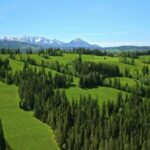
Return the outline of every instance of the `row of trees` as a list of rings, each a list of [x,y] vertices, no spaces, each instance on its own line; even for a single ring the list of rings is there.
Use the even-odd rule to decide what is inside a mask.
[[[125,57],[138,59],[140,57],[138,56],[146,55],[150,55],[150,50],[143,50],[139,51],[126,51],[116,53],[120,55],[118,56]]]
[[[109,78],[109,79],[103,82],[104,87],[105,86],[110,87],[124,91],[132,93],[135,89],[138,89],[138,92],[140,96],[150,98],[150,85],[144,85],[141,81],[141,84],[139,81],[135,81],[135,85],[132,85],[128,86],[130,85],[126,82],[123,86],[121,83],[120,78]]]
[[[104,50],[94,49],[80,48],[73,48],[73,50],[69,50],[69,52],[80,54],[92,55],[101,56],[112,56],[112,58],[115,54],[115,53],[108,51]]]
[[[19,48],[17,49],[11,49],[7,48],[9,49],[1,48],[0,50],[0,54],[20,54],[20,49]]]
[[[0,58],[0,80],[6,83],[11,84],[12,82],[12,71],[11,67],[9,63],[9,59],[5,58],[7,59],[4,59]]]
[[[48,58],[50,56],[63,56],[63,51],[61,49],[57,48],[49,48],[45,50],[41,50],[37,53],[40,55],[45,58]]]
[[[125,57],[120,57],[120,60],[118,60],[122,63],[128,64],[131,65],[135,65],[135,61],[134,58],[132,58],[130,59],[124,56]]]
[[[74,68],[75,70],[79,75],[82,74],[84,75],[89,73],[90,72],[98,72],[98,73],[107,77],[120,76],[121,76],[120,70],[118,66],[117,65],[109,64],[97,63],[90,61],[82,62],[82,58],[80,54],[79,56],[76,60],[75,58],[74,64]]]
[[[30,54],[27,58],[23,58],[21,55],[19,61],[30,64],[31,65],[38,66],[42,67],[49,68],[56,71],[64,74],[73,75],[73,72],[69,63],[63,64],[59,63],[57,60],[53,62],[52,60],[52,62],[46,61],[43,59],[42,58],[41,63],[38,63],[35,59],[30,57]],[[10,54],[9,58],[12,59],[13,59],[18,61],[15,56],[14,54]],[[46,54],[41,54],[44,55]]]

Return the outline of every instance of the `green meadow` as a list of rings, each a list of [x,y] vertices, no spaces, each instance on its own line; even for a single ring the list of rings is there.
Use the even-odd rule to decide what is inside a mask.
[[[116,56],[112,57],[108,56],[99,56],[91,55],[87,55],[83,54],[82,57],[83,61],[93,61],[97,63],[106,63],[118,65],[122,73],[124,73],[126,67],[127,68],[130,70],[130,74],[134,77],[136,77],[137,71],[138,69],[139,75],[140,73],[142,77],[142,68],[145,64],[144,65],[143,60],[149,60],[149,56],[140,56],[140,58],[139,59],[135,59],[135,65],[131,65],[122,63],[118,60],[120,60],[120,58]],[[78,54],[63,54],[63,56],[49,56],[48,59],[46,59],[36,54],[27,55],[25,54],[20,54],[22,55],[18,55],[17,54],[16,59],[20,60],[18,59],[22,58],[27,59],[28,55],[29,56],[34,59],[40,64],[42,60],[50,63],[58,61],[59,63],[64,64],[71,64],[73,60],[75,60],[78,56]],[[150,69],[150,66],[149,67]]]
[[[102,102],[105,101],[105,102],[109,100],[115,100],[117,98],[117,94],[120,92],[122,92],[123,96],[124,96],[128,93],[112,88],[106,87],[102,87],[98,86],[100,87],[89,89],[84,89],[77,87],[72,87],[68,89],[65,90],[69,100],[75,99],[73,100],[79,100],[80,98],[80,96],[86,96],[90,95],[94,98],[98,98],[98,102],[101,107]]]
[[[55,138],[52,129],[47,125],[34,118],[32,112],[26,112],[20,109],[18,105],[19,103],[18,89],[16,86],[8,85],[4,84],[0,82],[0,115],[3,125],[5,137],[8,142],[13,150],[43,150],[41,149],[50,150],[59,150],[59,148],[55,140]]]
[[[7,85],[1,82],[0,83],[0,117],[2,121],[4,128],[4,132],[6,139],[10,145],[13,150],[58,150],[59,147],[57,143],[52,129],[47,125],[34,118],[33,112],[26,112],[19,108],[19,103],[18,88],[13,85]],[[131,87],[135,86],[137,81],[136,77],[137,71],[142,77],[142,68],[145,64],[142,62],[145,60],[149,60],[150,56],[140,56],[140,58],[135,60],[135,65],[124,64],[119,61],[119,57],[102,56],[88,55],[82,55],[82,61],[93,61],[97,63],[105,63],[114,64],[118,65],[123,74],[126,68],[128,68],[133,78],[123,77],[118,77],[122,86],[127,84]],[[65,89],[68,98],[71,102],[72,99],[79,100],[80,96],[86,96],[90,95],[95,98],[98,98],[98,102],[101,107],[102,101],[115,100],[119,92],[122,92],[123,96],[129,93],[116,89],[108,87],[100,86],[96,88],[86,89],[79,88],[78,83],[80,79],[74,76],[74,83],[73,81],[74,86]],[[15,55],[15,59],[10,59],[8,55],[2,55],[1,53],[0,57],[5,58],[9,58],[10,65],[13,70],[13,72],[17,71],[21,71],[23,69],[24,63],[20,60],[21,58],[25,59],[29,56],[35,60],[36,60],[37,64],[36,66],[30,64],[29,66],[34,69],[35,67],[38,71],[43,68],[39,66],[43,60],[44,62],[54,63],[57,61],[62,64],[68,64],[72,65],[72,63],[78,56],[78,54],[63,54],[63,56],[49,56],[47,59],[42,57],[37,54],[21,54]],[[61,73],[47,67],[45,67],[45,71],[48,72],[50,71],[53,75],[57,73]],[[110,80],[108,78],[104,80],[106,83]],[[149,67],[150,70],[150,64]]]

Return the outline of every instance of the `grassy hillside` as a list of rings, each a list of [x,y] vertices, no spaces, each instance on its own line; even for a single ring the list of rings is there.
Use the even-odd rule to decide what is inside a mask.
[[[53,132],[48,125],[45,124],[34,118],[32,112],[26,112],[20,109],[19,108],[18,103],[19,105],[18,88],[15,86],[6,85],[0,82],[0,116],[2,120],[4,129],[4,132],[7,140],[13,150],[43,150],[41,149],[48,150],[57,150],[59,149],[54,137]]]
[[[136,77],[137,71],[138,69],[139,74],[143,75],[142,74],[142,68],[145,64],[143,62],[144,59],[149,59],[149,56],[142,56],[138,59],[135,59],[135,65],[131,65],[122,63],[120,62],[120,58],[116,56],[116,57],[103,56],[87,55],[82,55],[83,62],[84,61],[93,61],[99,63],[97,62],[105,63],[114,64],[118,65],[122,73],[124,74],[125,68],[128,68],[130,72],[130,74],[134,77]],[[63,56],[50,56],[48,57],[50,58],[46,59],[36,54],[33,54],[29,56],[37,61],[37,63],[41,63],[42,59],[43,60],[47,62],[51,62],[49,63],[57,61],[63,64],[69,63],[70,65],[74,59],[75,60],[78,56],[78,54],[63,54]],[[19,55],[17,55],[18,60],[20,56],[23,58],[27,58],[27,55],[26,54]]]
[[[41,122],[33,117],[33,113],[24,111],[18,107],[18,103],[19,105],[18,88],[12,85],[7,85],[0,82],[0,117],[3,123],[5,136],[11,147],[15,150],[30,150],[42,150],[40,149],[48,150],[52,150],[59,149],[58,145],[55,140],[53,133],[49,126]],[[128,68],[133,78],[123,77],[119,77],[121,85],[125,86],[128,84],[129,87],[133,88],[138,80],[136,77],[137,70],[139,74],[139,77],[142,76],[142,69],[145,64],[143,60],[149,61],[150,56],[140,56],[140,58],[135,60],[135,65],[131,65],[120,62],[120,58],[116,56],[117,57],[102,56],[86,55],[82,55],[82,61],[92,61],[97,63],[102,62],[100,63],[114,64],[118,65],[123,74],[126,68]],[[67,96],[71,103],[71,99],[79,100],[80,96],[86,96],[90,95],[95,98],[98,98],[98,102],[101,107],[102,102],[110,100],[116,100],[118,93],[122,92],[123,96],[129,93],[118,90],[114,88],[100,86],[96,88],[86,89],[79,88],[78,84],[79,78],[74,76],[74,86],[65,89]],[[29,56],[35,60],[36,60],[36,66],[32,65],[28,65],[32,68],[36,67],[38,71],[42,68],[40,65],[42,61],[50,63],[55,63],[57,60],[61,64],[69,64],[73,70],[73,62],[78,56],[78,54],[63,54],[63,56],[49,56],[48,59],[42,57],[37,54],[29,54],[31,55],[23,54],[18,54],[20,55],[15,55],[15,59],[10,59],[8,55],[0,55],[0,57],[5,58],[9,58],[10,66],[13,68],[13,72],[23,70],[24,63],[19,59],[21,58],[25,59]],[[45,67],[45,71],[47,72],[51,71],[52,75],[54,75],[57,73],[61,73],[47,67]],[[109,82],[109,78],[106,78],[104,82],[106,83]],[[150,70],[150,65],[146,64],[149,66]]]

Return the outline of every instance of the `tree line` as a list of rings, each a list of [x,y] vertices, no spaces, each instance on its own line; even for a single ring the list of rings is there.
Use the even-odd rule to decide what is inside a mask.
[[[147,84],[142,83],[142,81],[140,82],[137,80],[135,80],[135,85],[129,86],[130,85],[126,82],[123,86],[121,83],[120,78],[116,78],[117,77],[113,78],[110,78],[106,81],[103,82],[104,87],[105,86],[114,88],[120,90],[125,91],[131,93],[136,89],[140,90],[139,91],[140,96],[143,97],[150,98],[150,85],[145,85]]]

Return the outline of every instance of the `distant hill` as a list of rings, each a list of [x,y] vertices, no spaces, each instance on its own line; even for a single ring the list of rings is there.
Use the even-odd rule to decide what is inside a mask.
[[[103,48],[103,50],[112,51],[143,51],[141,50],[145,51],[150,50],[150,46],[121,46],[117,47],[109,47]]]

